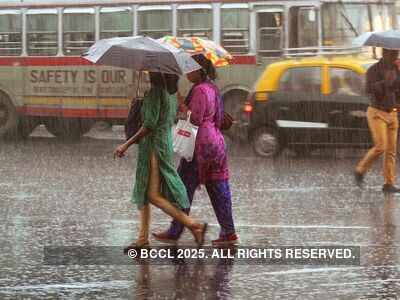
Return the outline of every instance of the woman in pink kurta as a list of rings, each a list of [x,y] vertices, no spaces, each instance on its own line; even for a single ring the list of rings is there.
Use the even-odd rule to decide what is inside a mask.
[[[211,80],[215,79],[215,70],[210,61],[206,59],[203,55],[199,55],[192,57],[204,68],[187,75],[188,79],[194,84],[184,103],[180,108],[183,112],[191,111],[191,122],[199,127],[195,146],[194,157],[192,161],[188,162],[184,159],[181,160],[178,171],[185,185],[190,203],[192,202],[195,191],[199,185],[205,185],[219,223],[221,227],[219,238],[213,241],[213,245],[217,246],[237,243],[238,239],[235,230],[232,213],[232,207],[226,149],[224,139],[220,129],[223,118],[223,105],[218,88]],[[167,231],[152,235],[157,239],[164,242],[172,242],[177,240],[180,236],[184,228],[182,224],[174,220]],[[185,211],[189,214],[189,208]]]
[[[195,125],[199,126],[195,147],[195,158],[197,162],[198,169],[199,183],[204,185],[208,181],[221,181],[229,179],[229,175],[227,163],[227,155],[225,149],[225,145],[224,138],[219,128],[222,121],[223,113],[221,100],[220,100],[218,88],[210,81],[204,81],[194,86],[187,100],[187,106],[191,112],[191,122]]]

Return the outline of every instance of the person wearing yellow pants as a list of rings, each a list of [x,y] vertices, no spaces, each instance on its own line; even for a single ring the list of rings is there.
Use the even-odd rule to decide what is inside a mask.
[[[357,165],[354,173],[356,182],[360,186],[362,185],[365,173],[369,170],[373,163],[383,154],[384,158],[383,168],[384,178],[383,192],[396,193],[400,192],[399,188],[395,187],[396,167],[397,140],[398,130],[397,101],[400,95],[400,72],[396,64],[399,52],[396,50],[383,49],[383,56],[377,63],[370,67],[367,73],[366,89],[371,101],[367,111],[367,118],[374,145]]]

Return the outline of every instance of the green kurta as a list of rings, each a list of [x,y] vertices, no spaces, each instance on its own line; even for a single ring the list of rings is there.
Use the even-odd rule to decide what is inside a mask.
[[[186,189],[180,177],[177,172],[174,161],[173,152],[172,134],[171,129],[176,117],[177,109],[177,101],[175,95],[170,95],[164,90],[157,88],[152,88],[144,99],[142,107],[143,120],[143,126],[152,130],[151,132],[139,142],[139,149],[136,173],[136,178],[132,197],[132,201],[137,205],[139,209],[145,204],[148,204],[147,191],[150,169],[150,156],[153,151],[158,158],[159,162],[161,183],[161,194],[167,199],[180,208],[188,208],[189,204]]]

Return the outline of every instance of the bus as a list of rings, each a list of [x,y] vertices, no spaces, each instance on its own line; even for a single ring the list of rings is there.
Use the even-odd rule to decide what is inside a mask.
[[[237,122],[230,133],[236,136],[245,136],[246,122],[240,117],[248,94],[267,64],[288,57],[299,57],[325,54],[330,55],[357,53],[361,50],[351,47],[351,42],[354,37],[367,31],[397,28],[395,1],[387,0],[266,0],[260,1],[212,0],[154,0],[74,0],[32,0],[16,1],[8,0],[0,4],[0,136],[9,135],[28,136],[38,124],[44,124],[51,133],[58,137],[79,137],[89,131],[95,121],[106,121],[112,124],[123,124],[127,115],[129,103],[137,88],[137,74],[131,70],[93,65],[80,56],[98,39],[140,35],[158,38],[166,35],[183,36],[197,36],[211,39],[224,46],[234,57],[232,65],[219,69],[217,83],[223,95],[225,110],[232,114]]]

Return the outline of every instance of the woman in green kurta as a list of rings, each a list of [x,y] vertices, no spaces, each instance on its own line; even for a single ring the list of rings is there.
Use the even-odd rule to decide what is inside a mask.
[[[176,117],[177,105],[175,94],[177,90],[178,76],[156,73],[150,73],[151,89],[144,99],[142,108],[143,124],[137,133],[125,143],[117,147],[114,154],[119,157],[123,157],[129,146],[139,141],[139,151],[137,163],[136,178],[132,197],[132,201],[139,207],[141,220],[139,239],[124,250],[145,246],[149,244],[150,209],[149,202],[158,207],[173,218],[179,218],[180,222],[190,229],[196,241],[200,246],[203,242],[207,224],[198,223],[181,210],[189,207],[186,189],[177,172],[174,164],[171,128]]]

